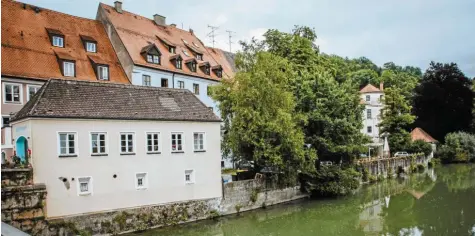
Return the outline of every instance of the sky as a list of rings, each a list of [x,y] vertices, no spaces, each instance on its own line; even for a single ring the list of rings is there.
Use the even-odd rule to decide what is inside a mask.
[[[154,14],[165,16],[167,24],[175,23],[178,27],[186,29],[192,28],[199,38],[208,46],[212,46],[212,40],[208,35],[211,30],[208,26],[216,26],[215,47],[230,51],[228,31],[232,31],[231,50],[235,53],[239,48],[238,41],[243,40],[248,41],[253,37],[262,38],[262,34],[269,29],[277,29],[284,32],[290,32],[295,25],[305,25],[315,29],[318,37],[317,42],[322,52],[352,58],[364,56],[380,66],[390,61],[403,66],[407,65],[418,66],[424,71],[431,61],[447,63],[455,62],[464,73],[471,78],[475,78],[475,0],[360,0],[235,0],[202,0],[198,1],[184,0],[123,0],[123,9],[152,19]],[[20,0],[24,2],[73,15],[89,18],[95,18],[99,2],[98,0]],[[102,0],[105,4],[113,5],[114,0]]]

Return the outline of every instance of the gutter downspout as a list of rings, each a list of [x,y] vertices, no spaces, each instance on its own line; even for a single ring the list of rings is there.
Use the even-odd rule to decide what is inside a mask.
[[[175,88],[174,79],[175,72],[173,72],[172,75],[172,88]]]

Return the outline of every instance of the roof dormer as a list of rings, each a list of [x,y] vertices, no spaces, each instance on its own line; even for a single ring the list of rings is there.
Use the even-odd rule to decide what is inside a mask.
[[[185,60],[185,63],[192,72],[196,72],[197,70],[197,62],[195,58],[192,58]]]
[[[182,62],[183,60],[180,54],[175,54],[177,55],[174,55],[170,57],[170,61],[174,64],[176,69],[182,69]]]
[[[210,63],[208,62],[203,62],[199,64],[200,69],[207,75],[210,75]]]
[[[161,64],[161,55],[162,55],[158,48],[155,44],[152,43],[142,48],[141,53],[141,54],[148,63],[157,64]]]
[[[156,36],[168,49],[169,53],[174,54],[176,54],[176,45],[171,42],[168,40],[162,37]]]
[[[84,35],[80,35],[80,37],[83,43],[84,47],[87,52],[91,52],[96,53],[97,51],[97,41],[92,37]]]
[[[52,46],[59,47],[64,47],[65,43],[65,38],[64,34],[60,31],[56,29],[46,28]]]
[[[212,69],[214,73],[215,73],[218,78],[222,78],[222,70],[223,70],[221,65],[215,65],[217,66],[213,66]]]

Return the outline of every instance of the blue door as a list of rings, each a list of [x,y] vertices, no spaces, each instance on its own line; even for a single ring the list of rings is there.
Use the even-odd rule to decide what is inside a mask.
[[[27,155],[28,151],[28,143],[26,138],[22,136],[18,138],[16,142],[16,155],[20,158],[22,162],[26,162]]]

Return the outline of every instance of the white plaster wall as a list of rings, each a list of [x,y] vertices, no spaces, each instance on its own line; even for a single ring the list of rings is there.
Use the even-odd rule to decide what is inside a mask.
[[[380,96],[384,94],[382,93],[363,93],[365,94],[361,94],[361,98],[365,103],[365,109],[363,112],[363,127],[361,131],[363,133],[369,136],[375,140],[377,140],[380,134],[378,125],[380,124],[381,120],[380,114],[383,107],[382,101],[380,100]],[[371,109],[372,113],[372,119],[367,119],[367,109]],[[372,133],[367,133],[367,129],[368,125],[372,127]],[[366,96],[369,95],[370,97],[370,102],[366,101]]]
[[[132,77],[132,83],[135,85],[143,85],[143,75],[149,75],[151,78],[151,86],[157,87],[161,87],[161,79],[168,79],[168,86],[172,88],[179,88],[178,81],[184,81],[185,88],[193,92],[193,84],[199,84],[199,95],[196,95],[206,106],[211,107],[216,115],[220,116],[216,101],[211,100],[213,99],[207,95],[207,87],[218,84],[220,82],[208,80],[200,78],[163,71],[136,66],[134,66]]]
[[[47,214],[48,218],[117,209],[197,199],[207,199],[221,196],[220,160],[220,122],[167,122],[145,121],[89,120],[45,119],[32,119],[30,127],[31,131],[30,146],[32,150],[35,183],[45,183],[48,191],[47,204]],[[78,148],[78,157],[58,158],[58,131],[72,131],[77,132]],[[93,131],[107,132],[108,156],[90,156],[90,133]],[[135,132],[135,139],[136,155],[119,155],[120,132]],[[146,154],[146,132],[157,131],[161,133],[161,154]],[[82,176],[91,176],[93,180],[93,194],[88,196],[78,196],[77,183],[77,178]],[[185,139],[184,144],[184,153],[171,153],[171,142],[170,135],[171,131],[183,131]],[[193,135],[195,131],[206,131],[206,152],[193,153]],[[148,173],[148,188],[144,190],[137,190],[135,186],[135,173],[144,172]],[[194,169],[195,184],[185,184],[184,177],[186,169]],[[59,178],[61,177],[68,178],[69,188]],[[115,173],[118,178],[112,178]]]

